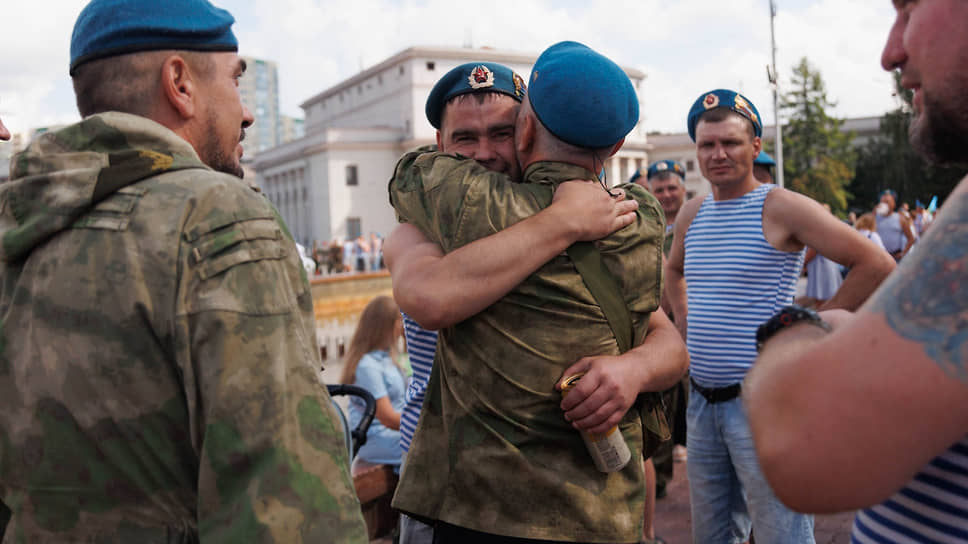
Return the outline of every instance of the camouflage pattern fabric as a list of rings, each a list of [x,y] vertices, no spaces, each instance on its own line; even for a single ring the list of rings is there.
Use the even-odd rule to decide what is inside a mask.
[[[341,427],[316,370],[320,366],[308,283],[291,237],[269,201],[240,179],[207,169],[187,143],[162,126],[141,117],[109,112],[44,136],[13,160],[11,180],[0,187],[0,493],[13,514],[3,542],[367,542],[365,528],[350,476]]]
[[[524,538],[593,542],[636,542],[641,538],[644,492],[642,462],[630,462],[623,470],[609,474],[598,472],[578,432],[567,423],[559,406],[561,395],[553,388],[565,369],[585,355],[620,353],[605,317],[566,253],[560,254],[486,311],[440,332],[435,365],[417,429],[392,505],[419,518],[435,519],[477,531]],[[591,172],[569,164],[544,162],[531,165],[524,174],[525,183],[513,183],[504,175],[488,171],[474,161],[438,153],[412,153],[401,158],[389,187],[391,200],[401,220],[412,223],[448,252],[507,227],[550,205],[556,184],[569,179],[595,179]],[[641,204],[634,223],[597,243],[605,264],[617,280],[633,318],[635,346],[643,342],[649,315],[659,306],[664,220],[657,200],[636,184],[620,186]],[[630,410],[619,426],[636,459],[641,457],[642,427],[637,410]]]
[[[663,253],[667,258],[670,251],[674,241],[674,230],[667,230],[664,241],[663,246]]]

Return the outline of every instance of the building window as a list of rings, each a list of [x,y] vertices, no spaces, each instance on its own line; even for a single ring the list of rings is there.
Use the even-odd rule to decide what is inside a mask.
[[[405,72],[405,68],[404,66],[400,66],[399,69],[399,75],[403,75]]]
[[[428,71],[434,71],[435,69],[435,62],[433,61],[429,61],[426,63],[426,67]]]
[[[349,186],[358,186],[358,170],[357,165],[346,165],[346,184]]]
[[[694,171],[695,167],[695,165],[694,160],[687,160],[686,163],[686,168],[687,172],[689,172]]]
[[[346,224],[347,234],[347,240],[357,239],[362,233],[361,223],[361,219],[358,217],[349,217]]]

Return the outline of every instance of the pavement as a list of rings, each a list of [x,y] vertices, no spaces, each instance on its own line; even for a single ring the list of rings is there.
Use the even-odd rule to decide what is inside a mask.
[[[667,496],[657,501],[655,516],[656,535],[665,540],[667,544],[692,544],[688,480],[686,474],[686,465],[687,461],[676,463],[673,480],[667,485]],[[850,542],[850,532],[854,516],[854,511],[832,515],[815,516],[815,544],[846,544]],[[382,538],[371,541],[371,544],[392,544],[392,538]]]
[[[667,496],[656,503],[655,522],[656,535],[662,538],[669,544],[693,544],[691,533],[691,517],[689,499],[688,479],[686,475],[686,461],[675,464],[674,478],[667,486]],[[835,544],[850,543],[850,532],[854,516],[854,511],[832,515],[815,516],[815,539],[817,544]]]

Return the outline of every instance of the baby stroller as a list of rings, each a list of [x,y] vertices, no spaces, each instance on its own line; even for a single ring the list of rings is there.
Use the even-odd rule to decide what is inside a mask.
[[[337,384],[326,386],[331,397],[342,396],[355,396],[361,398],[365,404],[364,414],[357,426],[351,430],[347,417],[339,405],[334,400],[334,405],[337,409],[341,422],[348,453],[351,460],[355,457],[359,450],[366,442],[367,432],[375,414],[376,402],[372,395],[367,390],[354,385]]]
[[[358,386],[342,384],[326,385],[331,397],[347,395],[361,398],[365,404],[364,414],[357,426],[351,429],[347,417],[339,405],[333,401],[341,420],[346,445],[351,461],[351,472],[355,489],[359,498],[368,533],[370,539],[380,538],[391,533],[397,525],[397,515],[392,509],[390,504],[398,479],[397,475],[389,465],[370,465],[355,459],[361,446],[365,445],[367,432],[375,415],[376,401],[368,391]]]

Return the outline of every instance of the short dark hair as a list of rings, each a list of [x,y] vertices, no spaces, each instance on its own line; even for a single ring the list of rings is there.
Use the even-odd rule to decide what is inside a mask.
[[[713,123],[722,122],[732,116],[742,119],[747,127],[751,140],[756,137],[755,128],[752,121],[740,114],[728,108],[723,107],[719,107],[707,111],[700,115],[696,125],[703,121]]]
[[[85,63],[77,67],[72,78],[78,110],[82,117],[109,111],[117,111],[136,115],[147,116],[153,106],[152,95],[160,84],[161,64],[166,57],[178,53],[196,74],[203,78],[211,77],[214,65],[211,55],[203,52],[166,50],[135,53],[104,58]]]

